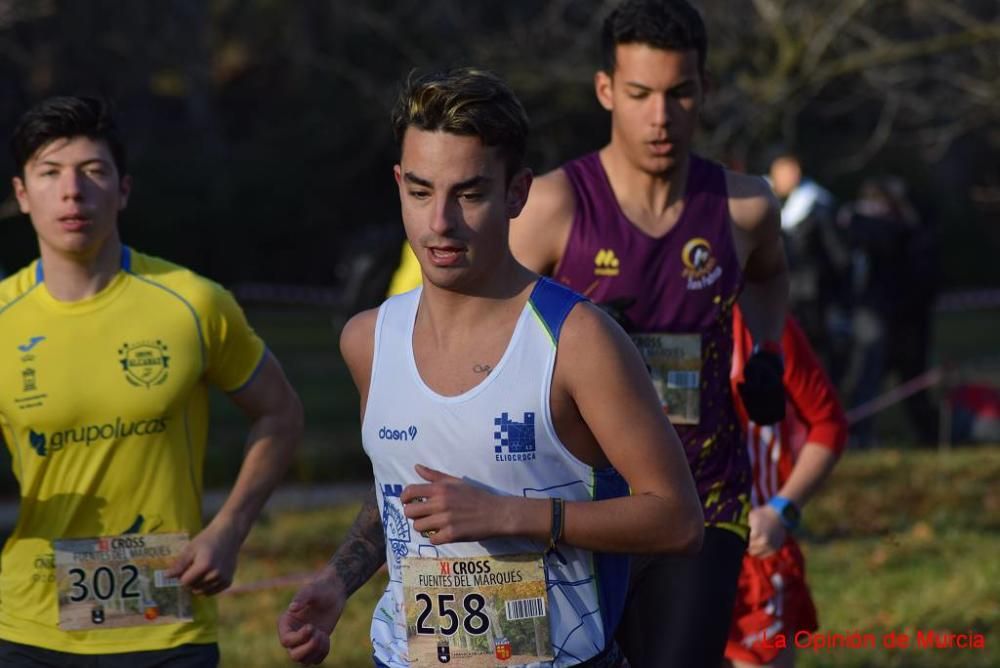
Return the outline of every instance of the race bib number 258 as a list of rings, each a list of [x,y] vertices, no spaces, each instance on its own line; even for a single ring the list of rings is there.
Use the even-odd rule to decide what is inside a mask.
[[[410,666],[437,666],[445,663],[457,667],[514,665],[552,660],[544,568],[540,555],[514,555],[498,557],[445,558],[409,558],[402,561],[403,586]]]
[[[59,627],[63,630],[88,630],[177,623],[192,620],[190,593],[175,579],[166,576],[165,572],[188,542],[188,534],[126,534],[126,535],[81,539],[69,539],[54,541],[54,548],[59,616]]]

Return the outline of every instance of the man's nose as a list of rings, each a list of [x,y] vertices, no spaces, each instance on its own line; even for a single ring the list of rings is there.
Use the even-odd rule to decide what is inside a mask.
[[[67,169],[60,177],[61,197],[66,200],[77,200],[81,198],[83,187],[83,175],[78,171],[74,169]]]
[[[436,203],[434,210],[434,214],[431,223],[431,231],[439,235],[445,235],[455,229],[457,222],[457,218],[460,214],[460,208],[457,201],[451,197],[445,197]]]
[[[669,126],[671,118],[669,106],[669,102],[667,94],[661,95],[653,95],[651,103],[653,107],[651,114],[652,122],[654,126],[659,127]]]

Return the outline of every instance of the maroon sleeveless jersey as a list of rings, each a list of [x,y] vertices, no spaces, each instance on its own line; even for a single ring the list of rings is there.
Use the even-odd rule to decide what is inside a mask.
[[[651,237],[630,222],[621,209],[597,153],[592,153],[563,165],[575,194],[575,213],[568,242],[554,277],[599,304],[605,303],[622,310],[630,333],[643,355],[661,400],[683,443],[705,512],[706,524],[730,527],[745,537],[751,469],[732,400],[729,380],[732,348],[732,309],[742,287],[742,273],[732,239],[724,169],[716,164],[692,155],[683,210],[679,221],[661,238]]]

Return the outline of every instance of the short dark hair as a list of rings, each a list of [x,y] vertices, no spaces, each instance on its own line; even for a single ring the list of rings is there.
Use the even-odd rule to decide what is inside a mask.
[[[616,46],[623,44],[643,44],[657,49],[677,51],[695,50],[698,55],[699,72],[703,73],[707,52],[707,33],[701,14],[686,0],[625,0],[608,15],[603,24],[601,36],[602,64],[605,72],[612,74],[615,67]]]
[[[60,96],[47,98],[30,109],[20,118],[11,139],[10,148],[19,175],[23,177],[26,163],[44,146],[57,139],[83,137],[106,142],[120,176],[127,174],[127,160],[125,147],[119,135],[110,104],[98,98],[79,96]]]
[[[529,123],[526,111],[509,86],[497,74],[481,69],[464,67],[443,71],[424,73],[412,72],[402,87],[391,116],[396,143],[401,149],[406,130],[411,126],[424,131],[442,131],[458,135],[479,137],[485,146],[499,147],[504,158],[507,179],[523,167],[529,129]]]

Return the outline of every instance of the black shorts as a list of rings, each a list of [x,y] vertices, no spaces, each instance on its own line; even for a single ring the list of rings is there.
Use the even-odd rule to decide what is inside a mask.
[[[163,650],[88,655],[68,653],[0,640],[0,666],[7,668],[217,668],[220,657],[218,644],[189,644]]]
[[[746,546],[746,542],[730,530],[708,526],[705,531],[702,551],[695,557],[669,556],[638,556],[633,559],[626,607],[616,638],[633,668],[717,668],[722,662],[734,607],[738,579]]]

